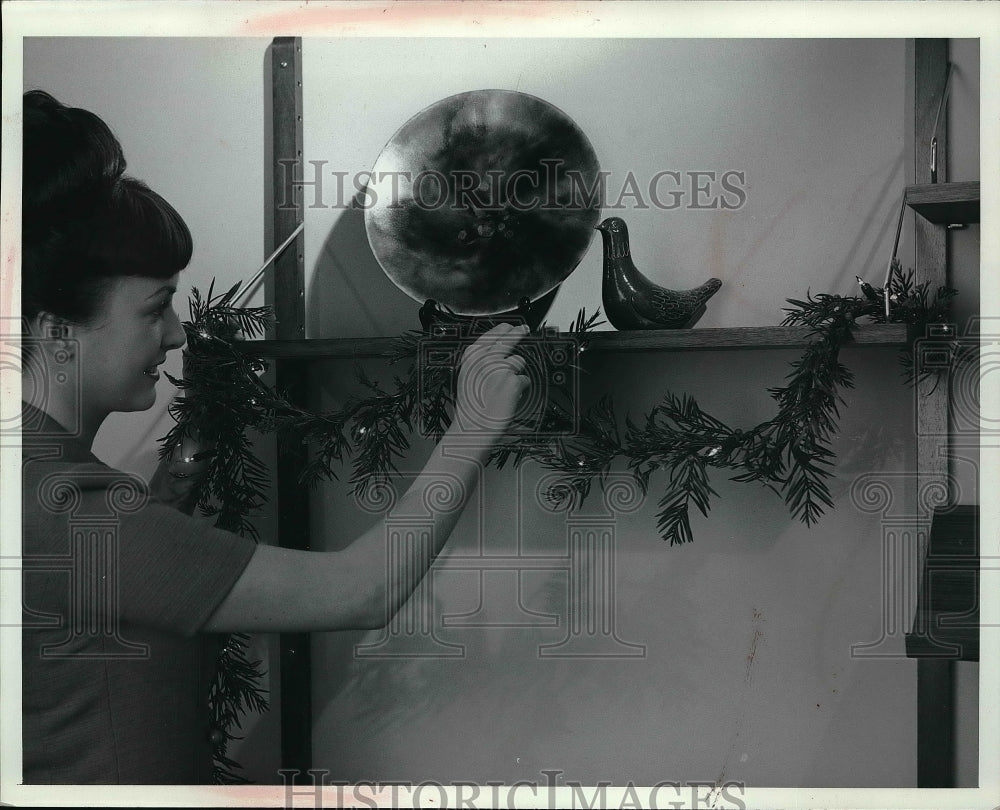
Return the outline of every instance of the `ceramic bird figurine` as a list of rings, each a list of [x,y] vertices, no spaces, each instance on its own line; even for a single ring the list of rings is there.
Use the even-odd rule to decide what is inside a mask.
[[[722,282],[716,278],[711,278],[699,287],[682,291],[666,289],[646,278],[636,267],[632,260],[626,223],[620,217],[609,217],[595,227],[602,233],[604,247],[602,291],[604,310],[609,321],[618,330],[690,328],[704,314],[706,301],[720,289]]]

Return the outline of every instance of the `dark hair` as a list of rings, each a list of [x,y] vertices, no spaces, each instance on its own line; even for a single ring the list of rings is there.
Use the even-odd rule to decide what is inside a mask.
[[[168,202],[142,182],[124,175],[126,162],[119,142],[101,118],[83,109],[67,107],[42,90],[24,93],[24,140],[22,214],[22,315],[30,319],[43,310],[69,322],[86,323],[95,316],[111,279],[119,275],[168,278],[189,264],[192,253],[192,237],[182,218]]]

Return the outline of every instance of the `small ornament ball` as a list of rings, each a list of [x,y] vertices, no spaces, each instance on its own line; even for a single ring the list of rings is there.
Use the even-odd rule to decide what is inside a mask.
[[[174,448],[168,459],[168,470],[173,477],[184,478],[200,475],[205,472],[209,465],[208,454],[205,454],[206,446],[194,437],[186,435]]]

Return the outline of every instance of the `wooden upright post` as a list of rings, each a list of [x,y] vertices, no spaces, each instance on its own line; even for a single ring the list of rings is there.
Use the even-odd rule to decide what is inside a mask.
[[[302,51],[300,38],[279,37],[274,39],[272,46],[273,119],[273,218],[275,247],[288,237],[303,220],[302,188],[295,180],[301,177],[303,160]],[[303,238],[302,234],[277,258],[274,265],[274,308],[276,320],[276,340],[301,339],[305,337],[305,312]]]
[[[271,46],[273,101],[273,224],[275,246],[281,244],[303,220],[302,187],[294,181],[301,179],[303,138],[302,77],[302,46],[300,38],[277,37]],[[304,777],[311,765],[312,755],[311,664],[311,637],[304,633],[282,633],[280,639],[281,768],[296,770]],[[297,482],[306,460],[306,449],[300,442],[279,439],[277,449],[277,488],[278,542],[284,547],[305,550],[310,548],[308,516],[308,494]],[[305,338],[305,311],[303,235],[299,235],[274,264],[274,309],[276,321],[275,338],[280,341]],[[276,385],[294,402],[306,404],[308,392],[306,366],[293,360],[276,361]]]
[[[948,174],[948,131],[946,110],[939,111],[947,80],[949,59],[948,39],[917,39],[914,45],[914,184],[931,183],[931,142],[937,137],[937,183],[946,183]],[[917,394],[918,460],[921,493],[931,487],[947,494],[950,478],[947,451],[948,411],[950,382],[948,369],[940,369]],[[947,228],[931,222],[922,216],[914,216],[917,281],[928,281],[932,292],[948,283]]]
[[[917,666],[917,727],[918,787],[951,787],[955,780],[954,745],[954,662],[943,658],[920,657]],[[931,183],[931,140],[936,137],[937,183],[947,182],[948,140],[946,109],[938,115],[948,76],[949,50],[947,39],[916,39],[914,45],[914,184]],[[931,493],[940,493],[936,506],[951,502],[948,450],[950,375],[948,369],[940,369],[915,392],[917,436],[918,504],[931,508]],[[914,217],[916,280],[931,282],[931,292],[947,282],[947,229],[918,215]],[[920,362],[919,350],[913,359]]]

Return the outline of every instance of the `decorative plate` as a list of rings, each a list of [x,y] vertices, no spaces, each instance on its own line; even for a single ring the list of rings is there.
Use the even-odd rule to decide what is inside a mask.
[[[490,315],[515,310],[525,297],[533,301],[552,291],[575,269],[590,244],[600,214],[603,191],[598,161],[589,140],[564,112],[535,96],[507,90],[480,90],[453,95],[426,108],[404,124],[383,149],[374,166],[365,196],[367,236],[373,253],[390,280],[420,303],[432,299],[461,315]]]

